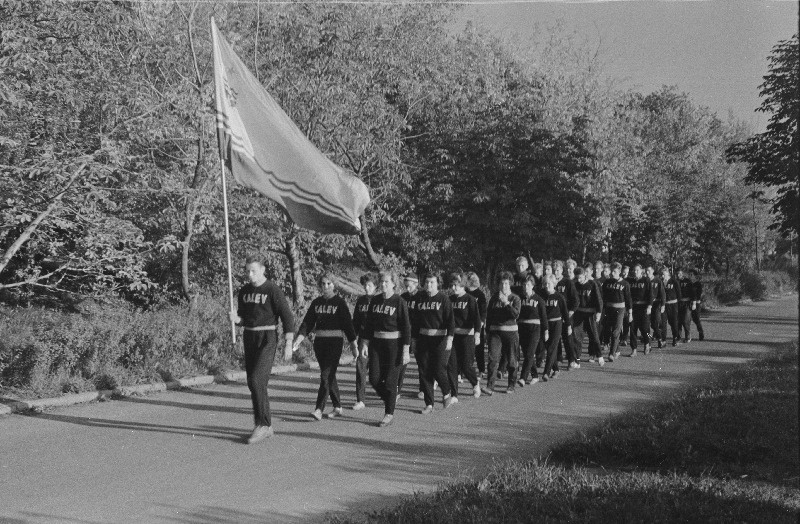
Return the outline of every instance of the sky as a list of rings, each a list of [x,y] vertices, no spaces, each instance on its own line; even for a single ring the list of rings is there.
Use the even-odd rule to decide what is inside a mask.
[[[560,20],[568,30],[575,30],[594,46],[599,44],[607,72],[619,82],[620,87],[650,93],[665,85],[676,85],[680,91],[688,92],[695,104],[708,107],[724,120],[730,116],[750,124],[755,132],[765,131],[768,115],[754,111],[760,105],[759,86],[767,73],[768,57],[774,45],[798,32],[798,2],[794,0],[691,0],[563,1],[528,1],[505,3],[477,0],[476,4],[465,7],[462,17],[503,37],[513,33],[523,42],[533,37],[536,24],[546,27]]]

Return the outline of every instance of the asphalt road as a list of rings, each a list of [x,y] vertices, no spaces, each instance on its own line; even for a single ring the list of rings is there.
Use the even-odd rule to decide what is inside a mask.
[[[399,403],[393,426],[381,429],[374,425],[382,416],[381,402],[372,394],[364,411],[345,410],[345,418],[317,422],[310,418],[318,382],[314,371],[272,377],[271,389],[275,437],[250,447],[244,443],[252,424],[249,395],[245,383],[231,383],[71,407],[35,415],[13,415],[0,419],[0,522],[231,522],[320,522],[328,513],[369,510],[392,503],[401,495],[430,490],[451,479],[483,472],[498,460],[539,457],[555,443],[597,423],[605,416],[630,409],[641,409],[688,383],[701,382],[713,371],[740,364],[798,336],[797,295],[778,300],[728,308],[704,318],[706,340],[617,361],[602,368],[585,362],[580,370],[564,372],[556,380],[519,389],[514,394],[472,399],[466,381],[461,388],[462,402],[443,411],[440,401],[433,415],[418,415],[423,402],[415,398],[415,370],[409,369],[407,392]],[[354,367],[346,366],[338,372],[346,409],[354,402]]]

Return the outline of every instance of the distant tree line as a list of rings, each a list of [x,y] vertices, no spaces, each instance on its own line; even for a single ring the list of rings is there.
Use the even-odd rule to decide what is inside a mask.
[[[752,140],[745,125],[722,119],[671,86],[646,95],[619,89],[607,76],[598,53],[558,27],[535,30],[536,42],[524,50],[470,27],[452,30],[457,7],[446,5],[293,5],[208,3],[7,0],[0,5],[0,298],[120,296],[142,305],[225,292],[225,262],[219,167],[216,146],[209,20],[212,15],[250,69],[314,143],[332,159],[364,180],[373,195],[360,237],[324,236],[295,227],[275,205],[249,190],[234,187],[229,194],[234,261],[240,262],[246,253],[261,253],[272,276],[290,287],[297,303],[311,292],[302,285],[331,264],[427,269],[470,268],[488,276],[523,252],[538,258],[612,259],[685,265],[720,273],[746,269],[775,244],[778,233],[768,231],[771,200],[784,194],[766,179],[748,173],[748,152],[730,147]]]

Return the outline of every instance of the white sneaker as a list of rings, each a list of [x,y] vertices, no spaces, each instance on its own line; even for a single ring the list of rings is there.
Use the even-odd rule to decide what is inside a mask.
[[[458,382],[459,384],[463,383],[463,378],[459,373],[458,378]]]
[[[443,406],[446,408],[451,405],[453,398],[451,394],[450,394],[443,396]]]
[[[580,368],[580,364],[578,362],[574,362],[574,361],[569,363],[569,368],[572,369],[578,369]]]
[[[318,421],[322,419],[322,411],[319,409],[315,409],[312,413],[311,411],[311,416],[316,420]]]
[[[523,379],[519,379],[517,382],[517,385],[522,388],[523,387],[525,386],[525,381]]]
[[[481,389],[480,385],[475,385],[473,388],[473,397],[476,398],[480,398],[481,394]]]
[[[326,415],[328,419],[333,419],[339,417],[343,415],[343,411],[341,407],[336,407],[338,408],[335,408],[330,412]]]
[[[435,390],[439,388],[438,382],[436,381],[434,381],[433,385],[433,389]]]
[[[539,382],[539,378],[537,377],[538,378],[533,378],[531,379],[530,384],[534,384]]]
[[[424,415],[426,415],[432,413],[433,410],[433,406],[431,405],[426,405],[425,408],[422,409],[420,413]]]
[[[424,392],[420,391],[417,395],[417,398],[421,400],[424,400],[424,396],[425,396]]]
[[[598,358],[598,362],[599,366],[603,367],[605,365],[605,361],[603,357],[602,356]]]
[[[352,410],[357,411],[361,410],[365,408],[365,405],[363,401],[358,401],[352,406]]]
[[[273,436],[274,435],[273,430],[270,426],[256,426],[253,431],[251,435],[248,439],[248,444],[253,444],[260,441]]]
[[[396,397],[396,402],[399,402],[401,398],[401,394],[399,392]]]
[[[393,415],[389,414],[385,414],[383,418],[379,423],[379,427],[385,427],[391,424],[393,420]]]
[[[458,397],[451,396],[446,399],[444,405],[445,409],[446,408],[458,403],[459,402]]]

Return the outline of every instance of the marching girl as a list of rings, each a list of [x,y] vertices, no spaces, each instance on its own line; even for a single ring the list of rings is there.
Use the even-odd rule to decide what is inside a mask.
[[[361,349],[362,357],[368,359],[369,377],[372,386],[384,403],[386,413],[378,426],[385,427],[392,423],[397,399],[397,382],[401,367],[410,361],[411,328],[409,318],[409,313],[406,302],[396,293],[397,277],[395,273],[390,271],[381,271],[380,276],[380,293],[371,300],[362,336]]]
[[[481,392],[478,378],[474,364],[475,356],[475,347],[480,343],[481,337],[480,333],[482,324],[476,299],[465,290],[466,278],[462,273],[451,273],[450,278],[450,283],[452,294],[450,298],[452,305],[454,320],[454,332],[453,347],[448,365],[448,376],[451,392],[454,399],[458,399],[458,377],[459,373],[468,380],[473,389],[473,396],[476,398],[480,397]]]
[[[312,301],[294,341],[293,351],[297,350],[304,339],[311,332],[315,333],[313,348],[320,368],[320,382],[315,409],[311,414],[314,419],[321,420],[328,396],[329,395],[334,409],[326,416],[331,419],[342,415],[341,399],[337,381],[336,374],[343,347],[343,338],[347,338],[354,356],[357,356],[356,334],[349,309],[343,298],[336,294],[333,276],[329,273],[323,273],[318,280],[321,295]]]

